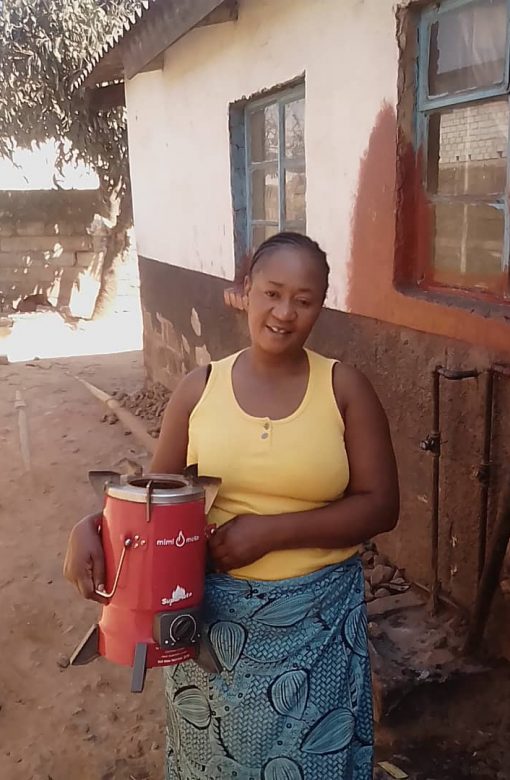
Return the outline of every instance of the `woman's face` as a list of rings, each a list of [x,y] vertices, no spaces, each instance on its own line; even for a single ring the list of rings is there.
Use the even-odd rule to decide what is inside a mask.
[[[307,339],[318,317],[322,307],[325,293],[325,275],[321,263],[308,250],[291,247],[282,247],[262,256],[255,266],[251,278],[246,279],[246,291],[248,298],[248,322],[252,344],[266,352],[277,354],[289,354],[300,351]]]

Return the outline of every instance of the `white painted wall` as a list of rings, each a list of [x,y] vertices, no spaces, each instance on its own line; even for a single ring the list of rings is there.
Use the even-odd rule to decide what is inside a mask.
[[[233,278],[234,260],[228,117],[231,103],[289,81],[304,73],[306,81],[307,230],[328,252],[333,271],[329,306],[345,309],[350,239],[350,224],[360,165],[377,115],[385,101],[396,105],[398,55],[393,0],[241,0],[239,21],[194,30],[166,52],[164,70],[140,75],[127,84],[129,135],[137,239],[140,253],[146,257],[227,278]]]

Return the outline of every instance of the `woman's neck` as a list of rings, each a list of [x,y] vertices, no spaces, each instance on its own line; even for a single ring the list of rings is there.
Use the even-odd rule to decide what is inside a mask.
[[[299,373],[304,367],[308,365],[308,361],[304,347],[297,352],[289,354],[272,354],[259,349],[255,346],[251,346],[246,350],[246,354],[249,365],[253,371],[261,376],[280,376]]]

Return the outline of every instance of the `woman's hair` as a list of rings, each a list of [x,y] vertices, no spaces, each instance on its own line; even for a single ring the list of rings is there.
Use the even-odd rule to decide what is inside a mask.
[[[252,258],[250,266],[250,276],[256,265],[264,256],[268,255],[281,248],[294,248],[308,251],[317,261],[321,267],[324,275],[325,283],[325,294],[328,288],[330,268],[328,262],[326,253],[321,248],[318,243],[306,235],[293,232],[281,232],[263,241],[257,249]]]

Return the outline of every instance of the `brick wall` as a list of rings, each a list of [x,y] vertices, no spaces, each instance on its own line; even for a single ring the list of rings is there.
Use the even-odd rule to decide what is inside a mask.
[[[0,310],[9,311],[16,307],[23,298],[35,293],[43,294],[52,304],[69,308],[72,315],[86,317],[91,316],[99,286],[108,232],[96,216],[99,205],[97,193],[89,191],[28,191],[24,192],[0,192]]]
[[[504,103],[500,101],[458,108],[450,112],[446,112],[441,115],[440,142],[440,165],[450,165],[456,163],[474,162],[506,159],[507,155],[509,109],[506,99]]]

